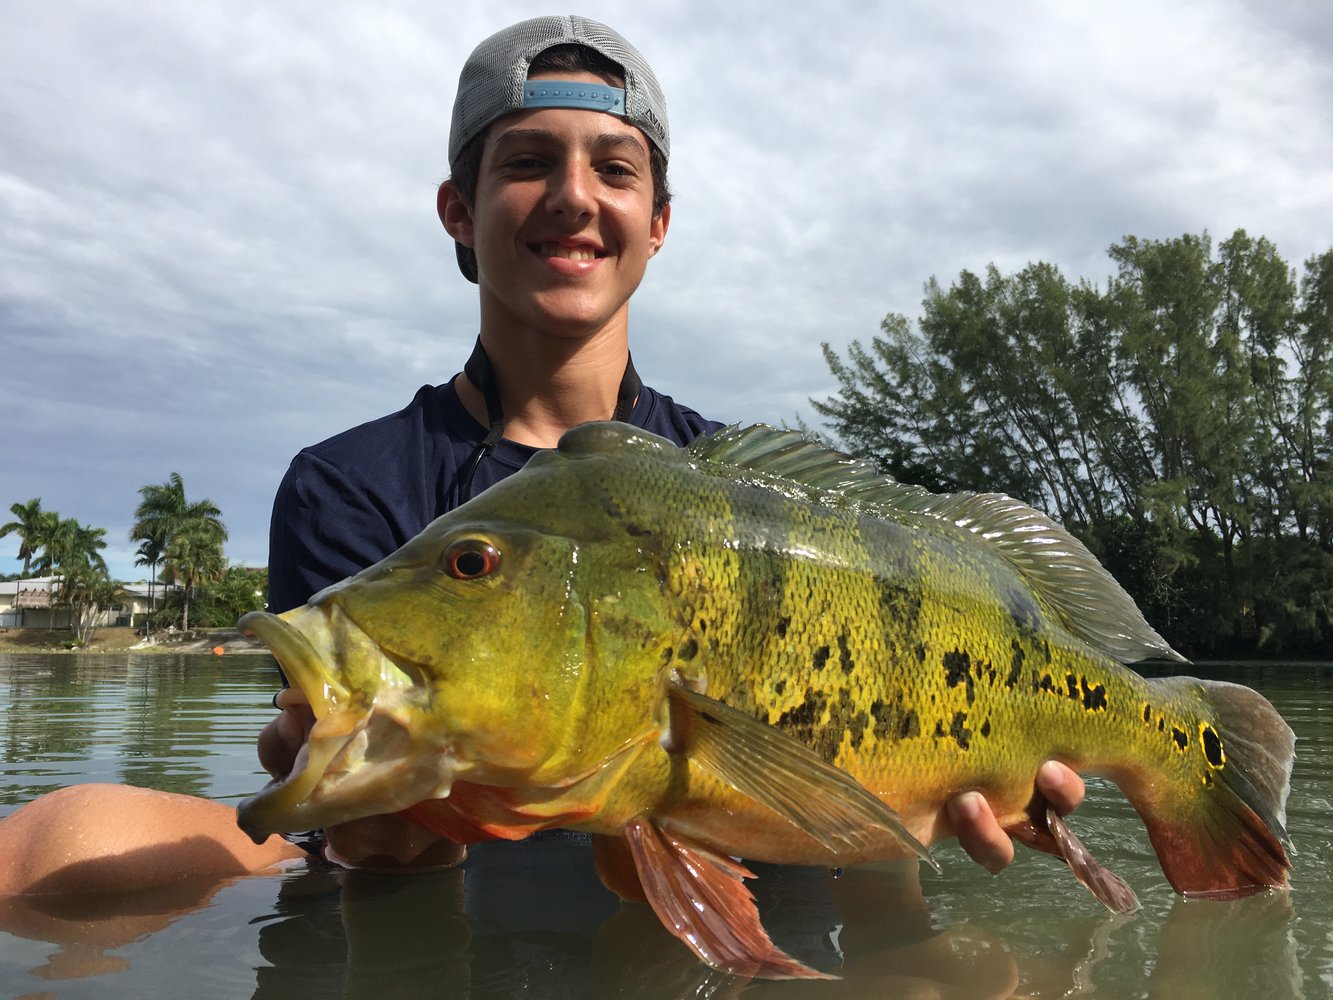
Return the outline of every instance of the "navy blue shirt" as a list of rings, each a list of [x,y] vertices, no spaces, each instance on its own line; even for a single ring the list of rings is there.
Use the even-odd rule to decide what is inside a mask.
[[[426,527],[432,520],[521,468],[539,449],[503,440],[479,463],[465,496],[459,496],[458,476],[479,449],[487,430],[462,406],[451,381],[441,386],[423,386],[403,410],[356,427],[301,451],[293,460],[276,493],[270,531],[269,570],[269,611],[280,613],[305,603],[314,593],[386,557]],[[627,422],[683,445],[722,426],[644,385]]]

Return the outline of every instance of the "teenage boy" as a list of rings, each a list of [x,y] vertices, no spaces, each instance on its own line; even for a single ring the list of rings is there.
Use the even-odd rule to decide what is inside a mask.
[[[629,300],[666,237],[671,215],[666,169],[670,146],[665,103],[650,66],[628,42],[606,26],[580,17],[546,17],[515,24],[481,43],[464,65],[454,108],[449,146],[451,177],[438,188],[437,210],[464,274],[479,287],[480,335],[464,371],[443,386],[422,388],[406,408],[304,450],[293,462],[275,498],[270,557],[270,607],[279,612],[391,553],[439,515],[522,467],[537,449],[554,446],[564,430],[591,419],[622,419],[682,444],[719,425],[641,384],[629,358]],[[225,806],[135,789],[88,785],[39,798],[0,826],[0,893],[21,891],[75,869],[100,885],[142,885],[190,871],[224,874],[261,868],[301,851],[277,837],[256,848],[239,832]],[[317,844],[324,857],[353,866],[413,870],[457,863],[464,851],[392,815],[338,825]],[[994,872],[1012,860],[1014,849],[980,794],[955,797],[947,810],[960,841],[973,858]],[[275,776],[288,773],[314,719],[298,692],[284,689],[275,700],[281,714],[259,734],[259,759]],[[1083,782],[1070,770],[1050,761],[1038,775],[1037,790],[1062,813],[1082,800]],[[58,857],[38,833],[54,824],[67,831],[81,813],[94,829],[108,810],[116,812],[114,844],[93,830],[60,840]],[[169,870],[151,861],[167,845],[175,853]]]

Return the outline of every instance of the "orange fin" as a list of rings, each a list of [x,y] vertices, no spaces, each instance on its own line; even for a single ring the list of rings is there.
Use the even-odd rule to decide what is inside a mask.
[[[1066,861],[1078,880],[1091,891],[1093,895],[1109,909],[1117,914],[1127,914],[1136,911],[1140,905],[1135,894],[1126,882],[1097,861],[1053,809],[1047,808],[1045,817],[1047,826],[1058,848],[1060,856]]]
[[[1199,782],[1184,790],[1158,788],[1148,781],[1135,788],[1131,782],[1121,786],[1141,815],[1168,882],[1185,896],[1227,899],[1287,886],[1290,863],[1285,846],[1286,803],[1294,754],[1294,734],[1270,703],[1258,693],[1241,685],[1183,677],[1166,677],[1149,682],[1167,698],[1186,698],[1202,705],[1212,722],[1201,723],[1199,732],[1181,733],[1182,753],[1198,756]]]
[[[753,897],[741,880],[754,875],[739,863],[697,845],[688,844],[659,829],[651,820],[639,816],[625,826],[625,836],[647,899],[661,921],[705,963],[729,974],[770,979],[837,979],[808,966],[775,947],[762,927]]]
[[[908,832],[894,811],[844,771],[825,761],[793,737],[722,703],[674,683],[669,689],[671,727],[666,739],[670,751],[685,753],[693,763],[721,779],[741,793],[774,810],[830,851],[834,859],[865,846],[874,831],[887,832],[923,861],[939,870],[926,848]]]
[[[497,835],[481,828],[459,813],[448,800],[427,800],[399,811],[399,815],[436,834],[461,844],[471,844],[500,839]]]
[[[1035,796],[1029,807],[1030,815],[1041,819],[1029,819],[1005,828],[1005,832],[1018,841],[1033,849],[1042,851],[1063,859],[1067,863],[1077,879],[1104,905],[1113,912],[1127,914],[1136,911],[1140,905],[1134,892],[1124,880],[1100,864],[1041,796]]]
[[[592,835],[593,854],[595,870],[606,888],[613,892],[622,899],[642,902],[648,900],[636,870],[634,858],[626,840],[621,837],[606,835]]]

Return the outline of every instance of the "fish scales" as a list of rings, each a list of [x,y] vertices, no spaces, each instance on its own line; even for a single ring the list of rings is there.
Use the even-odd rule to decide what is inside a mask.
[[[1120,697],[1105,698],[1112,671],[1126,672],[1105,658],[1095,658],[1062,633],[1056,617],[1003,562],[961,545],[959,532],[939,525],[916,531],[857,511],[812,505],[809,495],[791,497],[718,480],[706,506],[661,526],[666,547],[680,554],[667,583],[679,600],[690,659],[675,666],[706,676],[709,693],[797,737],[891,803],[933,792],[913,831],[933,838],[942,802],[963,789],[984,787],[1007,821],[1019,820],[1031,795],[1031,773],[1049,755],[1083,766],[1094,756],[1106,768],[1119,763],[1130,737],[1146,736],[1171,766],[1192,766],[1174,742],[1129,724],[1120,706],[1141,705],[1145,696],[1134,692],[1132,678],[1122,678]],[[1099,713],[1106,737],[1088,737],[1081,715]],[[653,486],[669,511],[679,483]],[[1043,734],[1075,727],[1081,738],[1060,743]],[[618,489],[635,490],[632,474]]]
[[[596,866],[606,884],[627,898],[647,899],[669,929],[711,965],[741,974],[776,977],[818,975],[771,945],[732,858],[833,865],[926,853],[923,845],[951,834],[945,803],[963,789],[980,789],[1005,827],[1025,842],[1060,855],[1101,900],[1119,910],[1134,904],[1129,889],[1094,862],[1061,820],[1032,801],[1035,771],[1049,757],[1114,779],[1141,815],[1169,881],[1181,893],[1230,897],[1286,884],[1285,814],[1294,736],[1268,702],[1248,688],[1186,678],[1143,679],[1121,663],[1150,656],[1177,657],[1085,548],[1036,511],[1001,495],[932,495],[783,431],[732,428],[683,450],[619,423],[580,426],[514,476],[438,520],[393,555],[281,617],[255,612],[240,623],[266,642],[316,715],[303,768],[240,805],[239,820],[256,838],[396,810],[457,841],[520,837],[557,825],[596,833]]]

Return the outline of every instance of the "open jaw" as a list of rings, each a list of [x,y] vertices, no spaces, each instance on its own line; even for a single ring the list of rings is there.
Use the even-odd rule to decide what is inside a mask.
[[[238,806],[238,823],[257,844],[273,833],[314,829],[367,816],[395,812],[424,800],[447,797],[457,768],[446,747],[425,747],[417,720],[421,690],[352,623],[336,611],[307,607],[280,617],[260,611],[243,617],[239,628],[267,644],[291,683],[307,697],[316,720],[289,776],[275,780]]]

